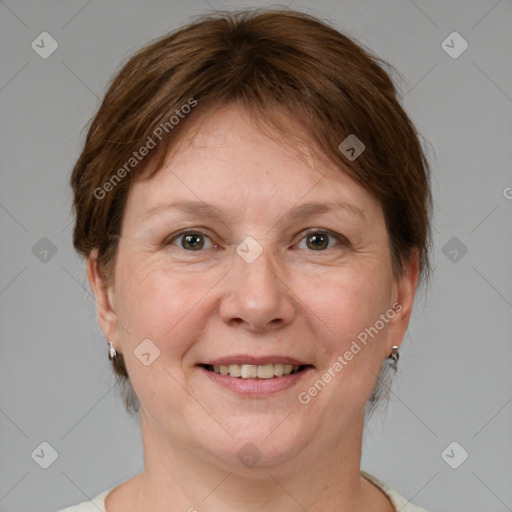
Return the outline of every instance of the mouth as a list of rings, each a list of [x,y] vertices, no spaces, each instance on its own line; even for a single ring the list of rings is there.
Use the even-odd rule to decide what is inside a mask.
[[[231,392],[241,397],[250,398],[264,398],[278,393],[295,386],[316,367],[298,360],[286,357],[272,356],[258,358],[248,355],[243,356],[233,356],[196,365],[210,381]]]
[[[297,365],[278,363],[268,363],[263,365],[248,364],[213,365],[209,364],[200,365],[208,371],[225,376],[241,379],[272,379],[294,374],[298,373],[303,371],[313,365]]]

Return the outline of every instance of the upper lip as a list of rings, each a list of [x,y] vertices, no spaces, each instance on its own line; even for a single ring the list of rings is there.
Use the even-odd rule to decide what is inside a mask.
[[[235,355],[223,357],[205,362],[202,364],[215,365],[232,365],[239,364],[237,365],[247,364],[251,365],[280,364],[289,364],[302,366],[310,364],[292,357],[280,355],[272,355],[257,357],[250,355],[245,355]]]

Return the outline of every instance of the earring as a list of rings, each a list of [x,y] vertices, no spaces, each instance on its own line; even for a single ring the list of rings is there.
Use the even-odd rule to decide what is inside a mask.
[[[108,356],[110,360],[113,360],[117,354],[116,350],[114,347],[112,342],[110,340],[109,345],[109,352]]]
[[[394,345],[393,347],[392,345],[392,352],[389,358],[393,360],[394,364],[396,365],[399,359],[399,346]]]

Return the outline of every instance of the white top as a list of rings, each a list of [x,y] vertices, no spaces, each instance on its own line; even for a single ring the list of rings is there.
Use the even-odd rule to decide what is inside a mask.
[[[366,479],[373,483],[378,487],[389,497],[397,512],[428,512],[421,508],[416,506],[411,503],[404,497],[395,490],[390,488],[380,480],[366,472],[361,471],[361,475]],[[105,501],[108,494],[113,488],[113,487],[104,491],[91,501],[87,501],[61,510],[58,512],[107,512],[105,508]]]

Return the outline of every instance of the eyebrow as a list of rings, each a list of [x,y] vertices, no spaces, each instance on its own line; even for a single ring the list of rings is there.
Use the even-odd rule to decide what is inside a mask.
[[[321,203],[311,202],[302,204],[291,209],[282,218],[290,221],[297,222],[310,217],[332,212],[342,210],[366,220],[366,212],[356,205],[341,201],[337,202],[327,202]],[[224,212],[216,206],[199,201],[181,201],[156,205],[150,209],[143,215],[142,220],[144,221],[160,213],[170,210],[176,210],[182,213],[196,216],[196,217],[224,219]]]

